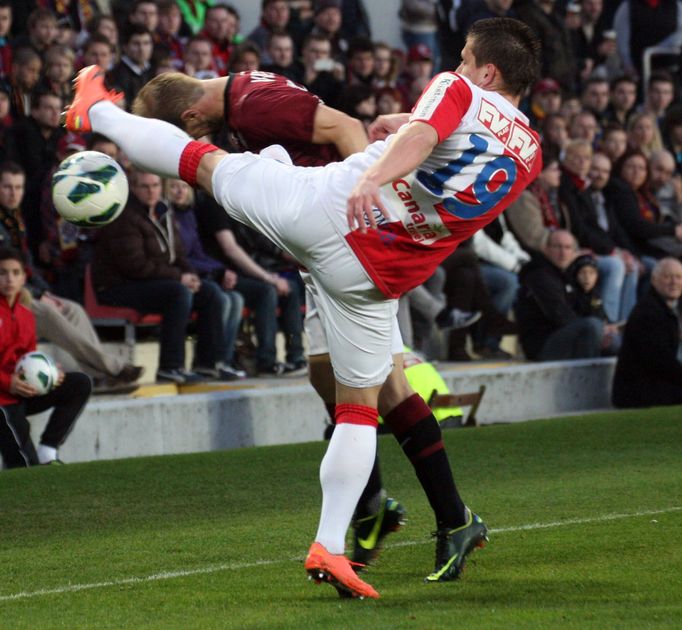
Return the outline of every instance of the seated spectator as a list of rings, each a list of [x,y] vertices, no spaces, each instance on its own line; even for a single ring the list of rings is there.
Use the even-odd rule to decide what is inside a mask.
[[[608,122],[608,116],[607,112],[609,104],[609,83],[607,79],[599,76],[594,76],[589,78],[584,82],[581,95],[581,101],[584,109],[592,113],[595,117],[599,126],[602,127]]]
[[[605,310],[610,320],[615,322],[626,318],[635,302],[638,277],[638,270],[628,263],[617,249],[617,243],[607,230],[615,226],[615,219],[609,223],[607,215],[599,212],[595,206],[595,199],[599,198],[601,191],[595,191],[599,194],[594,198],[590,189],[590,173],[593,168],[593,153],[588,140],[573,140],[568,145],[562,166],[563,171],[559,194],[560,200],[567,205],[570,215],[570,230],[581,247],[596,254],[600,272],[600,289],[604,302]],[[603,186],[608,180],[608,175],[603,180]]]
[[[389,45],[383,42],[379,42],[375,44],[374,53],[374,88],[395,87],[398,73],[398,66],[396,57],[394,56],[393,51]]]
[[[560,113],[562,102],[562,92],[559,83],[551,78],[547,77],[538,81],[534,86],[531,93],[529,118],[533,127],[539,129],[548,115]]]
[[[289,3],[285,0],[262,0],[260,22],[258,26],[247,36],[247,39],[254,43],[257,47],[260,53],[261,60],[263,64],[272,64],[273,60],[268,52],[268,48],[270,39],[275,32],[279,34],[288,32],[288,27],[290,19],[290,10]]]
[[[274,34],[271,36],[268,49],[269,55],[273,61],[270,64],[262,65],[262,70],[282,75],[298,83],[302,82],[303,74],[303,66],[295,58],[295,52],[293,38],[287,33]]]
[[[108,72],[113,67],[115,60],[115,48],[111,43],[107,37],[101,34],[93,33],[89,38],[84,45],[80,62],[79,67],[84,67],[90,65],[98,65]]]
[[[153,78],[154,72],[151,63],[153,51],[153,42],[152,33],[141,25],[131,25],[124,33],[121,59],[113,68],[110,73],[110,81],[120,90],[124,92],[127,110],[129,110],[137,94],[144,84]]]
[[[307,35],[319,35],[323,36],[329,40],[331,44],[331,56],[334,60],[343,64],[346,60],[346,56],[349,48],[349,42],[342,30],[342,14],[341,9],[343,4],[343,0],[314,0],[314,8],[311,28]]]
[[[572,292],[566,272],[577,255],[577,243],[573,235],[564,229],[550,233],[544,254],[536,257],[521,270],[520,277],[520,288],[515,311],[521,345],[527,358],[536,361],[545,361],[588,358],[600,356],[606,328],[603,321],[596,317],[580,317],[572,305]]]
[[[664,258],[656,264],[652,273],[650,290],[638,303],[627,322],[614,376],[612,396],[612,403],[618,407],[641,407],[682,404],[682,350],[679,302],[682,295],[682,263],[672,258]]]
[[[260,50],[254,43],[249,40],[245,40],[234,48],[231,55],[228,70],[232,72],[256,71],[260,68],[261,60]]]
[[[145,313],[162,313],[159,362],[156,380],[181,384],[195,382],[201,379],[200,372],[214,378],[218,363],[224,355],[223,333],[227,298],[215,283],[201,280],[187,261],[177,229],[167,208],[161,201],[161,179],[156,175],[133,170],[129,177],[131,194],[125,209],[117,220],[101,229],[96,241],[92,271],[94,287],[101,303],[132,308]],[[193,310],[197,312],[197,339],[194,361],[194,371],[185,370],[185,344],[186,328]]]
[[[597,145],[597,140],[601,134],[601,129],[595,115],[591,111],[583,110],[576,114],[570,119],[569,130],[569,135],[572,140],[586,140],[593,148]]]
[[[16,122],[31,115],[32,93],[39,80],[42,67],[42,61],[39,53],[29,46],[13,50],[10,78],[11,92],[11,114]]]
[[[151,33],[156,33],[159,22],[159,14],[156,0],[133,0],[127,14],[127,20],[129,25],[138,25],[144,28]]]
[[[104,36],[108,40],[112,47],[116,50],[119,44],[119,32],[116,20],[110,15],[103,14],[93,17],[87,24],[87,31],[91,37],[96,34]]]
[[[641,108],[641,112],[645,112],[652,115],[661,133],[663,130],[666,111],[672,103],[675,97],[675,81],[672,75],[668,72],[664,70],[658,70],[651,73],[648,81],[644,97],[644,102]]]
[[[70,103],[72,96],[72,85],[71,81],[74,74],[75,53],[68,47],[56,44],[52,46],[45,52],[44,59],[45,62],[43,82],[39,85],[38,89],[46,92],[50,92],[59,96],[64,104]]]
[[[89,373],[106,389],[119,388],[135,381],[141,376],[143,368],[126,363],[121,357],[105,352],[88,316],[79,304],[51,293],[49,286],[32,265],[20,209],[23,197],[25,177],[24,172],[17,164],[6,163],[0,167],[0,244],[5,247],[10,246],[21,251],[27,262],[25,266],[28,277],[27,287],[32,297],[29,306],[35,318],[39,337],[53,343],[68,354],[69,361],[74,368]]]
[[[288,279],[262,267],[238,242],[235,234],[240,228],[213,199],[203,196],[195,209],[203,245],[211,257],[223,261],[236,269],[238,277],[235,290],[243,296],[247,307],[253,313],[256,342],[256,373],[265,376],[277,376],[301,372],[301,366],[277,362],[276,336],[278,328],[277,315],[278,298],[285,298],[293,291]],[[291,310],[285,309],[286,318],[293,326],[297,325],[300,314],[300,301]]]
[[[436,322],[440,328],[450,328],[447,359],[454,361],[470,361],[473,359],[466,350],[467,327],[478,320],[484,326],[487,334],[497,337],[516,333],[516,325],[500,314],[493,304],[481,274],[477,257],[472,248],[467,245],[460,245],[456,251],[444,260],[442,266],[446,273],[446,279],[444,289],[447,299],[447,308],[440,315]],[[443,326],[447,321],[449,326]]]
[[[13,3],[8,0],[3,0],[0,4],[0,78],[6,79],[11,72],[12,52],[12,40],[11,31],[13,15]]]
[[[375,90],[376,102],[376,111],[377,115],[386,115],[404,112],[403,100],[399,91],[395,88],[386,86]]]
[[[568,124],[565,118],[560,113],[553,113],[545,116],[541,126],[543,147],[553,152],[562,157],[569,141]]]
[[[598,287],[599,274],[597,260],[591,254],[584,254],[578,256],[570,265],[567,271],[567,275],[573,288],[572,299],[572,305],[577,314],[582,317],[598,317],[605,325],[609,323],[603,307],[603,302]],[[619,328],[621,321],[612,326],[607,328],[603,345],[603,354],[610,355],[616,355],[620,345],[620,337]]]
[[[605,196],[616,211],[618,219],[636,248],[636,253],[650,272],[656,259],[668,254],[679,257],[679,249],[682,245],[682,223],[665,220],[658,204],[648,185],[650,178],[647,157],[639,151],[629,151],[614,166],[612,181],[605,190]]]
[[[177,71],[181,71],[183,64],[184,50],[185,40],[180,36],[180,32],[182,25],[182,15],[178,4],[173,0],[161,0],[158,5],[158,26],[155,35],[155,47],[154,56],[155,60],[163,58],[170,58],[170,65]]]
[[[304,41],[302,48],[302,60],[304,68],[303,72],[302,83],[310,92],[318,96],[330,107],[338,107],[344,87],[345,70],[342,64],[335,62],[331,56],[331,42],[326,36],[318,34],[310,34]]]
[[[358,84],[363,84],[369,86],[374,86],[374,70],[375,66],[374,57],[374,46],[370,39],[364,38],[356,38],[350,42],[348,53],[347,74],[347,81],[349,85]]]
[[[92,385],[87,375],[77,372],[59,373],[56,387],[47,394],[41,395],[14,372],[16,364],[25,353],[36,350],[36,326],[31,312],[19,301],[26,279],[26,272],[21,254],[16,250],[0,247],[0,338],[0,452],[5,468],[25,467],[58,462],[58,450],[70,432],[90,396]],[[36,450],[30,435],[30,425],[26,417],[52,409],[50,416]]]
[[[27,26],[28,31],[26,35],[20,36],[15,39],[14,44],[15,49],[22,48],[26,46],[30,47],[37,53],[42,56],[48,48],[56,42],[58,32],[57,19],[54,13],[48,8],[39,7],[34,9],[28,17]]]
[[[217,78],[218,74],[215,68],[214,60],[211,53],[211,44],[205,37],[196,37],[189,40],[186,46],[183,59],[184,63],[184,72],[190,76],[200,79],[208,79]]]
[[[663,149],[663,143],[656,119],[653,114],[646,112],[636,112],[630,118],[627,125],[628,145],[628,149],[641,151],[648,158],[655,151]]]
[[[419,86],[425,87],[424,82],[428,82],[433,75],[434,64],[432,51],[424,44],[415,44],[409,50],[407,56],[405,68],[397,80],[397,86],[402,94],[407,112],[412,108],[421,92]]]
[[[212,49],[211,53],[214,63],[214,68],[219,76],[226,76],[234,46],[242,42],[244,38],[239,33],[239,15],[233,6],[222,4],[216,4],[206,9],[204,28],[201,34],[210,41]]]
[[[609,123],[604,130],[599,143],[599,150],[608,157],[612,164],[615,164],[627,150],[627,134],[624,128],[616,123]]]
[[[674,222],[682,222],[682,176],[676,173],[676,166],[674,156],[666,149],[652,153],[649,159],[649,166],[650,176],[649,183],[651,191],[655,197],[665,221],[670,220]]]
[[[36,93],[33,98],[31,115],[15,125],[12,136],[15,149],[15,159],[27,175],[24,203],[22,208],[32,255],[36,254],[38,245],[42,240],[42,231],[40,209],[41,188],[45,177],[57,162],[56,150],[58,140],[66,133],[60,124],[60,119],[63,103],[60,97],[55,94],[48,93]]]
[[[224,353],[217,363],[215,376],[225,379],[246,377],[246,373],[235,367],[235,345],[241,322],[245,299],[234,288],[238,282],[237,274],[206,254],[201,244],[194,208],[194,191],[184,180],[174,179],[165,181],[165,195],[179,228],[182,241],[190,265],[195,269],[202,280],[211,280],[221,287],[227,300],[227,307],[224,313]]]
[[[551,232],[561,228],[570,229],[571,224],[569,210],[559,201],[559,187],[561,179],[561,171],[559,159],[556,153],[543,151],[543,166],[540,174],[505,211],[506,220],[522,247],[530,253],[540,253],[545,250],[548,238]]]
[[[505,218],[501,215],[475,234],[472,240],[473,248],[480,261],[480,271],[494,305],[498,312],[505,317],[509,315],[516,298],[519,286],[518,273],[530,259],[530,255],[523,249],[508,227]],[[501,337],[486,333],[484,322],[474,334],[474,351],[483,358],[510,358],[510,355],[500,348]]]
[[[637,94],[638,82],[632,77],[627,75],[623,75],[613,80],[610,85],[609,104],[606,110],[605,115],[607,123],[620,125],[624,130],[630,117],[634,111],[637,100]]]

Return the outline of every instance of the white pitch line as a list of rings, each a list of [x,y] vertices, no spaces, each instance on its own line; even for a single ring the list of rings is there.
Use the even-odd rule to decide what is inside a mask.
[[[277,560],[261,560],[245,563],[230,563],[210,566],[194,569],[161,572],[143,577],[131,577],[93,583],[73,584],[51,589],[41,589],[33,591],[24,591],[8,595],[0,595],[0,602],[34,598],[49,595],[69,593],[95,589],[158,581],[183,577],[209,574],[224,571],[233,571],[288,562],[292,559],[279,559]],[[674,506],[667,508],[627,513],[617,513],[588,518],[577,518],[545,523],[537,523],[499,528],[493,528],[489,530],[491,534],[495,534],[552,528],[571,525],[604,522],[634,517],[649,516],[682,511],[682,506]],[[386,548],[394,548],[426,544],[429,540],[421,540],[389,544]]]

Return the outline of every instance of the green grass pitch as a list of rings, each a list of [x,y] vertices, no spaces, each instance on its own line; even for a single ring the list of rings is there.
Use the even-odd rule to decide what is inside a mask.
[[[444,433],[461,495],[491,528],[489,546],[472,554],[462,581],[428,586],[421,580],[434,566],[431,512],[409,465],[392,437],[381,437],[380,446],[385,486],[408,508],[408,525],[388,539],[383,555],[365,576],[382,594],[380,601],[340,600],[333,588],[308,582],[301,564],[315,533],[320,501],[318,465],[326,443],[320,443],[6,471],[0,474],[0,628],[174,628],[415,628],[682,628],[682,408],[608,413]]]

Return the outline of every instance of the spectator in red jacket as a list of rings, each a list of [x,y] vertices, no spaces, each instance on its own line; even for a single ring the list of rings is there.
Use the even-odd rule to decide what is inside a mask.
[[[21,379],[14,371],[18,360],[26,353],[36,350],[36,331],[35,322],[31,311],[19,301],[26,279],[23,257],[16,249],[2,248],[0,252],[0,451],[5,468],[25,467],[57,461],[57,451],[68,435],[90,396],[92,385],[88,376],[79,372],[59,373],[56,388],[41,396],[36,389]],[[31,440],[28,416],[43,412],[53,409],[37,450]]]

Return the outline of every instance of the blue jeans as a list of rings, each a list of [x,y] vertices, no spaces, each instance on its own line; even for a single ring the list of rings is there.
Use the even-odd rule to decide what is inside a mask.
[[[573,321],[551,334],[545,342],[537,357],[537,361],[548,361],[600,357],[604,323],[600,319],[593,317],[583,317]]]
[[[242,295],[236,291],[232,290],[223,290],[223,295],[225,302],[223,310],[224,351],[221,360],[223,364],[230,366],[234,364],[235,345],[242,318],[242,313],[244,306],[244,299]]]
[[[112,287],[97,293],[101,303],[116,306],[130,307],[143,313],[160,313],[162,318],[160,340],[159,369],[176,369],[185,367],[185,346],[186,328],[193,310],[197,311],[197,341],[195,351],[195,365],[213,368],[219,360],[223,360],[224,348],[224,310],[227,304],[222,289],[212,281],[203,280],[200,289],[194,294],[179,281],[168,279],[146,279]]]
[[[495,265],[481,262],[479,266],[484,283],[489,293],[492,304],[501,315],[507,317],[514,304],[519,287],[518,274]],[[485,333],[485,324],[480,322],[480,326],[475,327],[474,341],[477,346],[498,350],[501,338]]]
[[[616,255],[596,257],[599,274],[599,290],[602,298],[604,310],[609,321],[614,322],[626,320],[635,304],[637,299],[637,286],[639,278],[637,270],[627,272],[623,260]]]

